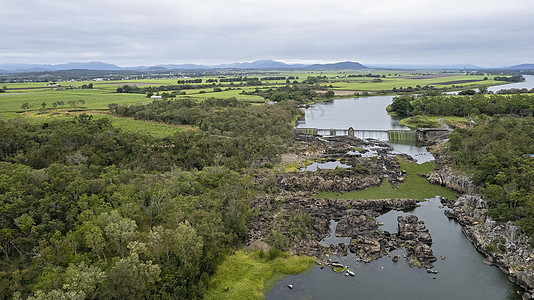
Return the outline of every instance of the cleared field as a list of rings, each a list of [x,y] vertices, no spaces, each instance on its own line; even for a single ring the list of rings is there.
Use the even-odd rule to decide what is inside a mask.
[[[107,109],[109,104],[114,103],[124,104],[141,102],[144,103],[152,101],[144,95],[136,94],[125,94],[115,93],[99,90],[61,90],[59,91],[44,91],[36,92],[14,93],[5,93],[0,96],[0,111],[4,112],[9,111],[18,111],[22,110],[21,105],[28,102],[32,109],[37,109],[42,107],[41,103],[45,102],[47,107],[52,107],[54,102],[63,101],[65,106],[69,106],[68,101],[83,99],[86,103],[82,105],[89,109]]]

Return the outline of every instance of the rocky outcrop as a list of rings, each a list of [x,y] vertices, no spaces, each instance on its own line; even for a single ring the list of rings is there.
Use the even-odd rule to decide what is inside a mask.
[[[476,186],[472,182],[470,177],[446,168],[444,169],[436,170],[429,173],[427,176],[428,181],[431,183],[440,185],[445,186],[457,192],[467,194],[474,194],[476,191]]]
[[[456,219],[462,226],[462,230],[467,238],[472,242],[476,249],[483,253],[487,256],[487,262],[497,266],[507,274],[519,285],[531,292],[534,288],[534,254],[529,243],[530,239],[526,235],[522,234],[519,228],[510,222],[498,222],[487,216],[488,204],[482,197],[475,195],[462,195],[458,199],[452,206],[452,210],[444,212],[448,217]]]
[[[433,250],[429,247],[432,245],[432,239],[430,234],[423,221],[418,220],[417,216],[409,215],[405,218],[399,215],[398,220],[398,229],[397,236],[399,244],[403,244],[406,249],[408,259],[410,266],[415,267],[431,269],[433,264],[437,259],[433,254]]]
[[[306,173],[301,173],[291,174],[281,177],[277,183],[280,188],[287,190],[304,190],[327,191],[331,191],[340,192],[367,188],[369,187],[381,185],[382,179],[380,176],[366,176],[347,171],[348,176],[335,176],[330,179],[317,175],[313,175]]]
[[[358,238],[352,240],[349,248],[351,252],[355,254],[358,259],[364,262],[369,262],[384,256],[387,252],[385,247],[386,241],[382,235],[372,236],[365,235]]]

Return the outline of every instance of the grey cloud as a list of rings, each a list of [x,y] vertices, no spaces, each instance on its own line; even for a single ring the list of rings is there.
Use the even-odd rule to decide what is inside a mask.
[[[58,0],[52,1],[33,0],[17,1],[0,0],[2,8],[0,12],[0,27],[10,29],[0,31],[0,63],[28,62],[33,63],[61,63],[71,61],[99,60],[122,65],[170,63],[214,63],[263,59],[274,59],[330,61],[347,59],[373,63],[388,62],[449,63],[497,64],[502,65],[533,62],[532,51],[534,47],[534,20],[530,15],[534,8],[534,0],[510,0],[505,2],[493,0],[423,0],[399,1],[395,0],[355,1],[344,0],[333,2],[311,0],[305,1],[260,0],[254,1],[167,0],[71,1]]]

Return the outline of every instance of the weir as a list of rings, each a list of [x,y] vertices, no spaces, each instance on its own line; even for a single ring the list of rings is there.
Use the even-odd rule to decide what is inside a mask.
[[[311,128],[295,128],[295,132],[303,134],[311,135],[328,136],[346,136],[348,135],[357,137],[363,139],[370,138],[387,141],[417,142],[417,136],[414,131],[406,130],[357,130],[352,128],[346,129],[333,129]]]

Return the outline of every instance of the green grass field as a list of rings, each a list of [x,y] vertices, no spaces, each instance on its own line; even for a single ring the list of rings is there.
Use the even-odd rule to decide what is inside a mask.
[[[223,263],[219,266],[217,271],[212,278],[209,289],[204,298],[214,300],[227,299],[237,300],[264,299],[264,294],[272,289],[276,282],[290,275],[300,273],[310,269],[315,265],[315,258],[304,256],[299,256],[279,257],[270,261],[260,258],[259,251],[250,252],[238,251],[232,255],[228,256]]]
[[[407,174],[406,182],[398,184],[398,188],[394,189],[387,179],[384,180],[381,186],[369,188],[364,190],[345,192],[346,193],[324,192],[319,193],[315,198],[326,198],[357,199],[384,199],[403,198],[423,200],[437,196],[437,195],[451,199],[455,199],[456,193],[451,190],[441,186],[430,184],[427,179],[417,174],[426,174],[434,169],[435,164],[431,162],[427,162],[422,164],[418,164],[414,162],[409,162],[399,158],[400,166],[400,170],[405,170]]]

